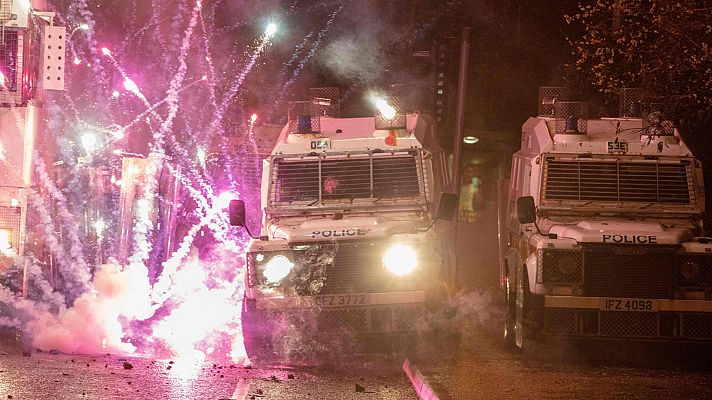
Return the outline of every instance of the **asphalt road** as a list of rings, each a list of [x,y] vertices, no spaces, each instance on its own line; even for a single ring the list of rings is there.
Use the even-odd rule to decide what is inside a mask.
[[[412,399],[417,397],[408,380],[399,367],[368,364],[350,368],[279,368],[261,369],[209,362],[199,364],[178,360],[160,360],[138,357],[126,357],[111,355],[87,356],[41,353],[34,353],[29,357],[7,353],[0,356],[0,399],[284,399]]]
[[[199,365],[188,361],[105,355],[75,355],[34,352],[28,357],[11,348],[0,353],[0,399],[300,399],[416,399],[417,395],[402,369],[402,358],[360,357],[348,365],[312,367],[247,368],[231,364],[208,361]],[[592,345],[553,344],[537,354],[517,354],[504,350],[495,339],[475,330],[464,336],[460,348],[425,350],[410,358],[439,399],[709,399],[712,392],[712,359],[707,349],[651,346],[647,344],[631,345],[596,344]]]

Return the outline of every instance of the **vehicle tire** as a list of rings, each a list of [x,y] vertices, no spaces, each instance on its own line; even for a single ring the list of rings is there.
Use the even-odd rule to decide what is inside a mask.
[[[278,356],[275,350],[274,338],[272,337],[273,329],[270,329],[270,321],[264,313],[260,312],[246,298],[243,302],[243,308],[241,316],[243,339],[247,356],[252,363],[258,365],[269,365],[278,361]]]
[[[509,270],[507,270],[505,282],[504,296],[505,304],[505,311],[503,335],[504,343],[507,349],[512,350],[520,349],[515,345],[515,340],[516,304],[516,294],[515,287],[510,274]]]
[[[522,266],[521,274],[517,275],[516,288],[516,297],[515,302],[516,306],[515,319],[515,346],[525,352],[530,343],[530,323],[529,316],[531,305],[531,294],[529,290],[528,274],[526,266]]]

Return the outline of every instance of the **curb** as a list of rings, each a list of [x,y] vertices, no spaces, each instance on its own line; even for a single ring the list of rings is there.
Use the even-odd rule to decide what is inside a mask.
[[[410,381],[417,395],[420,400],[439,400],[438,396],[427,382],[418,369],[406,358],[403,364],[403,369]]]

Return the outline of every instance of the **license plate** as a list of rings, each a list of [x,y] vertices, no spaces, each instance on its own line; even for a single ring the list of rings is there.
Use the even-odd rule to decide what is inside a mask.
[[[323,138],[319,139],[315,139],[310,141],[310,149],[313,150],[327,150],[332,148],[331,145],[330,139],[326,138]]]
[[[622,311],[645,312],[658,312],[658,304],[657,300],[628,298],[602,298],[600,304],[600,310],[611,311]]]
[[[620,152],[627,152],[628,150],[627,142],[619,141],[612,141],[614,142],[609,141],[608,143],[607,141],[607,148],[609,153]]]
[[[317,296],[314,298],[316,306],[325,307],[338,307],[355,306],[370,305],[370,296],[367,294],[342,294],[340,295],[331,295]]]

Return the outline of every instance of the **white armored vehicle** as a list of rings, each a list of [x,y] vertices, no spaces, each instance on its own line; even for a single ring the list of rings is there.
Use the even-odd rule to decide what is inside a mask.
[[[339,336],[361,341],[411,333],[425,305],[436,303],[446,295],[453,278],[451,258],[446,246],[448,222],[435,223],[436,219],[451,219],[455,206],[455,195],[440,195],[449,188],[447,162],[435,136],[433,120],[424,115],[399,113],[382,99],[379,103],[384,115],[362,118],[336,118],[332,105],[336,98],[315,97],[309,102],[291,103],[289,119],[270,156],[264,162],[261,199],[263,218],[260,235],[249,242],[246,258],[246,291],[242,313],[243,330],[247,352],[251,359],[287,358],[298,351],[295,336],[307,343],[320,338]],[[244,225],[244,203],[235,199],[230,206],[231,224]]]
[[[522,348],[529,338],[554,336],[683,341],[712,341],[712,240],[703,236],[704,189],[700,165],[671,122],[664,120],[658,106],[622,99],[623,116],[618,118],[586,119],[584,103],[557,102],[555,93],[540,92],[540,116],[527,120],[522,129],[521,149],[513,155],[507,210],[502,283],[506,290],[508,306],[505,338]]]

